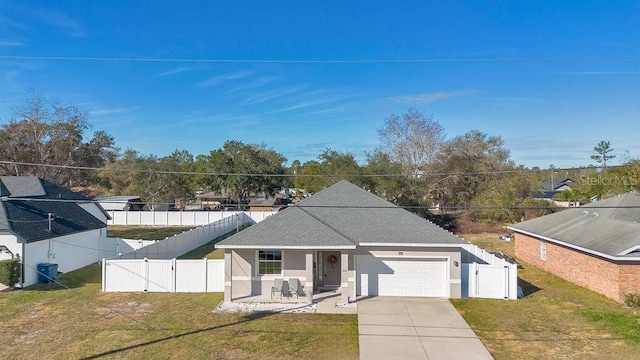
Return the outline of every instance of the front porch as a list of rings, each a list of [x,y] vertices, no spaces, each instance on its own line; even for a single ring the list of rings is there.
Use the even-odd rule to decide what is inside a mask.
[[[353,261],[353,254],[341,249],[312,250],[308,249],[264,250],[246,249],[227,249],[225,253],[225,302],[286,303],[302,303],[311,304],[323,302],[324,299],[332,299],[331,303],[346,304],[355,300],[355,291]],[[272,291],[272,287],[277,289],[285,282],[285,294],[278,291]],[[293,284],[299,284],[302,288],[294,288]],[[290,294],[286,289],[291,288]]]

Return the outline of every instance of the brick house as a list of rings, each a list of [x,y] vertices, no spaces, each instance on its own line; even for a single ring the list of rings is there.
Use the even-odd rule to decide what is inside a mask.
[[[518,258],[530,264],[550,272],[576,284],[583,286],[620,302],[624,301],[625,295],[631,293],[640,294],[640,193],[630,192],[577,208],[568,209],[552,214],[512,225],[507,228],[515,233],[515,253]]]

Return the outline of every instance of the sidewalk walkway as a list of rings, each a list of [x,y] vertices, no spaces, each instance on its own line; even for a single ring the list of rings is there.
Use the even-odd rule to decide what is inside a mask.
[[[389,297],[376,297],[358,300],[358,319],[360,355],[361,360],[384,359],[463,359],[467,360],[476,359],[493,359],[490,354],[475,334],[449,301],[444,299]]]

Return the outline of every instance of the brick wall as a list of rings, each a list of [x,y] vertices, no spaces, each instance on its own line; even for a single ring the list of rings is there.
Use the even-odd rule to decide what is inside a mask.
[[[635,292],[640,292],[639,276],[640,272],[640,265],[619,265],[613,262],[546,241],[546,261],[540,259],[540,239],[518,233],[515,234],[515,252],[517,257],[530,264],[545,270],[574,283],[583,286],[620,302],[624,301],[624,294],[630,291]]]
[[[628,264],[620,265],[620,297],[624,300],[624,295],[629,293],[640,294],[640,264],[626,263]]]

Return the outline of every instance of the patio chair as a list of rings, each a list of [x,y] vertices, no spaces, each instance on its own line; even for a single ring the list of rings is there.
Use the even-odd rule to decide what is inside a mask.
[[[290,295],[290,291],[288,282],[287,282],[282,279],[274,279],[274,284],[271,288],[271,299],[273,299],[273,295],[279,293],[281,300],[283,296],[289,297]]]
[[[294,293],[298,299],[299,297],[300,296],[306,296],[306,294],[301,283],[299,279],[295,278],[291,278],[289,279],[290,289],[293,296]]]

